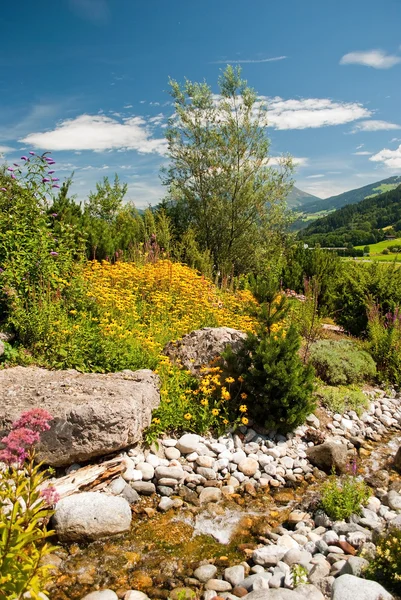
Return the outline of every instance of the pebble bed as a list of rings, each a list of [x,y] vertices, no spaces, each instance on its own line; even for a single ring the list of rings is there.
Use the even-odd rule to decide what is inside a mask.
[[[401,428],[401,400],[394,394],[390,397],[380,390],[368,391],[369,407],[361,416],[350,410],[343,415],[327,413],[323,424],[316,415],[309,415],[306,424],[285,436],[270,432],[260,433],[251,427],[240,427],[237,433],[224,435],[216,439],[186,433],[178,439],[168,438],[160,440],[158,449],[144,451],[140,448],[132,448],[124,456],[125,470],[121,476],[111,482],[106,490],[110,494],[124,498],[132,505],[140,502],[142,496],[157,496],[157,510],[165,512],[187,506],[205,507],[238,493],[253,496],[264,490],[296,485],[315,480],[316,468],[309,460],[308,449],[320,446],[314,439],[339,445],[344,450],[368,454],[372,444]],[[190,598],[192,592],[205,600],[216,598],[259,600],[306,600],[391,599],[391,595],[377,583],[363,579],[360,575],[375,551],[374,536],[392,526],[401,530],[401,486],[389,489],[389,477],[384,476],[382,467],[379,474],[380,484],[359,517],[354,515],[347,521],[332,522],[321,510],[294,509],[284,524],[274,529],[267,528],[259,546],[247,552],[243,562],[222,569],[206,561],[196,568],[184,587],[173,589],[169,597],[175,600]],[[85,600],[145,600],[149,597],[140,590],[125,590],[123,595],[112,590],[101,590],[85,595]],[[295,587],[294,573],[301,573],[301,583]]]

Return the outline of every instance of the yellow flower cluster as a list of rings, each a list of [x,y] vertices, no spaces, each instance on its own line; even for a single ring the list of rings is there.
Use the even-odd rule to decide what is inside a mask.
[[[166,342],[179,338],[193,330],[207,325],[232,327],[245,331],[255,331],[256,321],[250,314],[249,308],[257,302],[249,291],[238,291],[234,293],[220,290],[208,280],[189,267],[166,260],[140,266],[130,263],[119,262],[115,264],[93,262],[88,264],[84,274],[86,280],[89,284],[90,296],[101,309],[100,327],[104,335],[122,340],[134,336],[137,343],[146,349],[158,355]]]

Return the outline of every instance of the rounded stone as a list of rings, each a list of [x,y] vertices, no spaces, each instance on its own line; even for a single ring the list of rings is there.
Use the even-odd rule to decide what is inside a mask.
[[[181,456],[181,452],[175,447],[166,447],[165,450],[165,454],[166,458],[170,460],[179,459]]]
[[[238,468],[240,472],[241,472],[245,475],[250,477],[254,475],[258,469],[258,463],[255,459],[251,458],[246,458],[239,463]]]
[[[176,447],[181,453],[185,454],[189,454],[197,451],[198,446],[201,440],[200,436],[195,434],[188,434],[183,435],[177,442]]]
[[[212,502],[217,502],[221,499],[222,495],[222,491],[218,488],[208,487],[209,488],[204,488],[201,492],[199,496],[199,500],[201,504],[204,504]]]
[[[116,593],[109,589],[104,589],[106,590],[96,591],[88,594],[83,597],[82,600],[118,600],[118,597]]]
[[[194,571],[194,577],[198,579],[200,582],[205,583],[214,577],[217,572],[217,567],[214,565],[210,564],[206,564],[199,567]]]
[[[154,467],[149,463],[147,462],[140,462],[137,466],[137,470],[139,470],[142,474],[142,480],[147,481],[149,481],[153,479],[155,471]]]

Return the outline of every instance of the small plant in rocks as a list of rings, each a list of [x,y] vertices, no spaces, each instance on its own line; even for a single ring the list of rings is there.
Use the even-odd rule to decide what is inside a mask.
[[[53,550],[45,540],[54,533],[45,528],[53,512],[52,507],[58,499],[55,489],[51,486],[46,486],[47,472],[42,470],[42,465],[35,465],[34,445],[39,441],[40,434],[48,429],[51,415],[42,409],[34,409],[23,414],[13,425],[10,433],[1,440],[4,447],[0,454],[0,600],[20,600],[28,597],[35,600],[48,598],[46,587],[49,582],[51,565],[44,565],[41,560]]]
[[[300,585],[309,583],[308,582],[308,572],[306,568],[302,565],[298,564],[294,564],[296,565],[293,565],[291,570],[293,586],[295,588],[299,586]]]
[[[401,531],[392,529],[377,540],[376,545],[376,556],[367,568],[364,574],[367,578],[376,580],[380,583],[385,584],[388,589],[398,595],[401,595]]]
[[[353,514],[360,514],[362,506],[366,505],[370,494],[369,488],[364,481],[356,477],[357,467],[355,459],[349,467],[350,473],[338,478],[333,470],[327,481],[323,484],[321,501],[321,505],[325,513],[331,518],[335,520],[344,520],[348,518]]]

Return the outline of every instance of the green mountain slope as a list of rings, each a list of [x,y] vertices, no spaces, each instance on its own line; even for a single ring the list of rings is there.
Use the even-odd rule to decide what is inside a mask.
[[[357,203],[368,197],[376,196],[382,193],[395,188],[401,183],[401,176],[393,176],[386,179],[355,189],[312,203],[308,203],[303,206],[303,213],[313,213],[323,211],[329,211],[336,210],[344,206]]]
[[[389,232],[387,228],[392,228],[394,232],[401,232],[401,184],[396,187],[381,194],[369,197],[355,204],[349,204],[322,218],[316,220],[298,234],[298,237],[312,246],[319,244],[324,247],[341,247],[351,244],[355,246],[373,244],[385,239]]]

